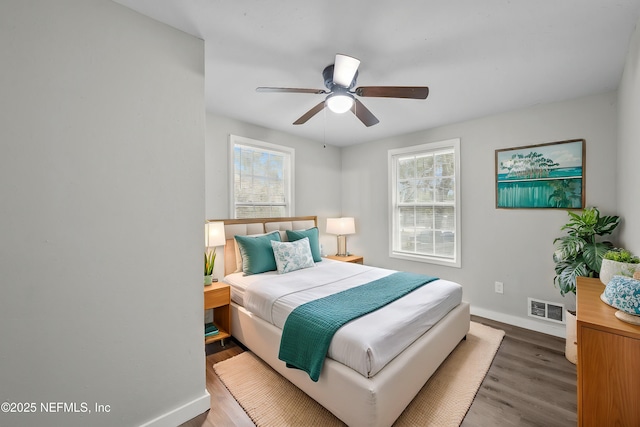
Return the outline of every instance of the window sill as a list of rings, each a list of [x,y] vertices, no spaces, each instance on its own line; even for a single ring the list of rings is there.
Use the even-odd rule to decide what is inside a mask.
[[[437,257],[433,257],[424,255],[417,255],[405,253],[397,252],[391,252],[389,256],[393,258],[419,262],[440,265],[456,268],[461,268],[461,263],[459,260],[451,259],[446,259]]]

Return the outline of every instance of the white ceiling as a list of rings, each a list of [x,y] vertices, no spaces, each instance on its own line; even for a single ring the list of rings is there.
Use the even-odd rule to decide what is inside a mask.
[[[329,0],[321,1],[275,0],[115,0],[120,3],[162,22],[205,40],[205,86],[207,111],[333,145],[342,146],[370,141],[529,106],[574,98],[617,89],[620,80],[630,39],[640,15],[640,0]],[[256,86],[270,86],[324,89],[322,69],[333,62],[336,52],[360,58],[358,86],[387,85],[430,86],[427,100],[359,98],[381,122],[367,129],[351,112],[338,116],[325,109],[303,125],[291,125],[295,120],[323,99],[323,95],[275,93],[256,93]]]

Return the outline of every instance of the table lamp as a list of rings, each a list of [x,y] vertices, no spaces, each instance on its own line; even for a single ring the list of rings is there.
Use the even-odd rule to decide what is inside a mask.
[[[205,245],[207,249],[205,253],[205,284],[209,284],[218,279],[212,279],[213,270],[216,256],[216,247],[226,245],[226,240],[225,233],[224,222],[205,222]]]
[[[347,250],[346,235],[355,234],[355,223],[353,217],[343,217],[341,218],[328,218],[327,221],[326,232],[329,234],[333,234],[337,235],[337,245],[338,247],[337,256],[347,256],[348,254]]]

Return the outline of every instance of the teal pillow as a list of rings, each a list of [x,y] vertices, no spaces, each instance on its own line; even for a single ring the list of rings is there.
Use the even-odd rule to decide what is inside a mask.
[[[245,275],[257,274],[278,269],[276,263],[270,241],[281,241],[280,234],[277,230],[268,234],[256,236],[234,236],[242,258],[242,268]]]
[[[305,230],[300,230],[296,231],[288,230],[286,231],[288,240],[292,242],[306,237],[309,239],[309,243],[314,262],[321,262],[322,260],[319,242],[319,232],[317,227],[316,227]]]

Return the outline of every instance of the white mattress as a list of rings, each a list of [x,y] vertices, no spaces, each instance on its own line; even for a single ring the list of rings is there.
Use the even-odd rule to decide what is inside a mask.
[[[456,283],[439,279],[422,287],[378,310],[355,320],[340,328],[334,337],[328,351],[329,357],[353,369],[366,377],[372,377],[390,361],[434,325],[462,301],[462,286]],[[281,329],[291,311],[300,304],[389,275],[395,271],[368,266],[325,259],[314,267],[279,275],[277,271],[247,276],[237,273],[226,276],[224,281],[231,285],[233,300],[257,316]]]

